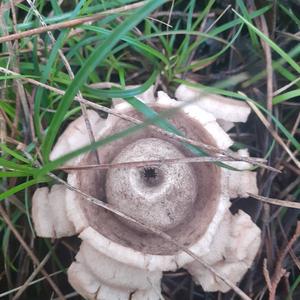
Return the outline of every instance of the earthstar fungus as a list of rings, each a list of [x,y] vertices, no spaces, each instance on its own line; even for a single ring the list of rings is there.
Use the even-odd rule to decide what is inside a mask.
[[[234,215],[229,211],[230,198],[246,197],[248,193],[257,193],[256,180],[256,173],[248,170],[252,167],[248,163],[236,161],[226,163],[242,171],[234,171],[227,168],[221,168],[212,163],[197,163],[163,164],[148,167],[99,169],[69,170],[67,180],[69,184],[90,195],[107,202],[118,210],[147,225],[152,226],[166,233],[179,243],[188,248],[231,281],[237,284],[251,265],[260,245],[260,230],[246,213],[239,211]],[[111,300],[115,299],[128,300],[148,299],[152,300],[161,298],[160,283],[163,271],[174,271],[182,267],[189,271],[197,284],[201,284],[205,291],[218,291],[227,292],[230,287],[186,253],[180,250],[173,244],[131,222],[117,216],[101,207],[87,201],[79,194],[63,185],[53,185],[50,191],[47,187],[37,189],[32,200],[32,215],[36,231],[39,236],[57,238],[79,234],[82,241],[80,249],[68,271],[69,281],[76,291],[86,299]],[[138,97],[157,112],[178,107],[184,101],[192,100],[179,108],[175,115],[168,120],[188,137],[227,150],[233,143],[226,131],[235,122],[245,122],[250,112],[246,104],[233,100],[212,95],[203,94],[182,84],[176,91],[177,102],[161,91],[156,98],[151,90]],[[102,163],[115,163],[150,160],[178,159],[195,156],[186,146],[147,127],[134,133],[105,145],[97,150]],[[51,154],[52,160],[90,143],[83,116],[71,123],[59,138]],[[89,110],[88,115],[96,141],[130,127],[129,122],[111,115],[106,119],[102,119],[94,110]],[[115,98],[114,107],[117,111],[142,120],[143,116],[125,102]],[[85,153],[69,161],[68,165],[84,165],[96,163],[94,153]],[[247,150],[240,150],[239,155],[248,156]]]

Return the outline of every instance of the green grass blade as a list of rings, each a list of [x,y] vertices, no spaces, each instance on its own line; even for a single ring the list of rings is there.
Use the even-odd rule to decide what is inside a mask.
[[[28,173],[27,173],[20,171],[3,172],[2,172],[0,170],[0,178],[7,178],[22,177],[28,177]]]
[[[34,169],[26,165],[22,165],[18,163],[15,163],[11,161],[5,160],[7,159],[0,158],[0,166],[4,167],[5,168],[16,170],[27,172],[29,172],[28,174],[32,174],[31,172],[35,170]]]
[[[240,0],[237,0],[237,3],[240,8],[242,13],[249,23],[253,24],[251,18],[247,9],[244,1]],[[257,37],[253,31],[254,30],[252,30],[248,28],[249,33],[253,46],[258,50],[260,47],[260,45]]]
[[[149,46],[138,41],[138,40],[128,36],[123,36],[119,39],[123,41],[124,41],[130,45],[146,53],[148,53],[153,56],[159,59],[166,64],[169,63],[167,59],[162,53],[155,49]],[[105,37],[109,37],[112,33],[112,31],[95,26],[89,25],[81,25],[80,28],[100,33],[101,34]],[[143,39],[142,37],[141,40]]]
[[[176,64],[179,65],[183,64],[186,61],[188,56],[187,51],[189,46],[190,40],[190,36],[188,35],[186,35],[183,40],[180,46],[176,51],[177,60]],[[194,12],[195,5],[195,1],[193,0],[189,2],[189,6],[187,20],[186,31],[191,31],[192,29],[192,16]]]
[[[184,68],[178,70],[179,73],[201,67],[202,66],[204,66],[216,60],[217,59],[229,49],[234,43],[240,34],[241,31],[243,27],[243,24],[242,24],[236,33],[228,44],[221,50],[215,54],[211,56],[200,60]]]
[[[38,183],[47,182],[51,179],[48,178],[40,177],[37,180],[37,178],[29,180],[10,189],[0,194],[0,201],[6,199],[6,198],[11,196],[29,187]]]
[[[28,164],[30,164],[30,160],[21,155],[19,152],[12,150],[4,144],[1,144],[0,142],[0,148],[4,150],[5,152],[6,153],[10,155],[18,160],[19,160]]]
[[[293,81],[298,77],[293,74],[286,68],[282,67],[284,65],[285,61],[281,56],[281,58],[273,62],[272,65],[273,70],[278,72],[289,81]],[[266,76],[266,71],[265,69],[259,73],[258,74],[251,77],[248,81],[243,84],[243,87],[248,87],[253,84],[262,79]],[[300,45],[297,45],[288,52],[288,55],[293,58],[300,54]],[[300,87],[300,83],[296,83],[299,87]]]
[[[295,89],[297,90],[290,91],[279,95],[274,97],[273,100],[273,104],[275,105],[291,99],[294,98],[299,97],[300,95],[300,89]]]
[[[287,9],[284,5],[280,4],[279,5],[279,6],[285,13],[286,14],[299,26],[300,26],[300,20],[291,9]]]
[[[293,59],[283,50],[274,42],[264,34],[247,20],[233,9],[233,11],[244,23],[248,25],[249,29],[250,28],[261,38],[276,52],[283,58],[284,58],[287,63],[291,66],[299,73],[300,73],[300,65]]]

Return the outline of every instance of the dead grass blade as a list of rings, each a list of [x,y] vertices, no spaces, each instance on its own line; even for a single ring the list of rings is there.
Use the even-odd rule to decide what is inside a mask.
[[[300,77],[292,81],[288,84],[277,90],[273,93],[273,96],[276,96],[288,89],[299,81],[300,81]]]
[[[277,143],[281,145],[282,147],[287,153],[296,165],[299,169],[300,167],[300,163],[291,151],[283,141],[282,139],[274,129],[273,129],[271,124],[265,117],[261,112],[255,105],[255,104],[250,101],[246,99],[246,101],[251,108],[256,114],[263,124],[269,131],[270,133],[277,142]]]
[[[300,209],[300,203],[296,202],[289,201],[285,200],[281,200],[273,198],[270,198],[254,194],[250,193],[248,193],[249,196],[258,200],[266,203],[275,205],[285,207],[291,208]]]
[[[6,297],[7,296],[13,293],[18,291],[19,290],[24,286],[22,285],[20,286],[7,291],[0,294],[0,298]],[[42,277],[30,282],[28,285],[29,286],[33,285],[46,279],[48,278],[45,276]],[[48,275],[48,277],[52,277],[64,272],[64,270],[59,270],[61,271],[58,271]],[[61,298],[57,298],[55,299],[59,299]]]
[[[273,107],[272,103],[273,97],[273,74],[272,59],[271,48],[269,44],[261,38],[260,40],[263,48],[264,49],[266,65],[267,81],[267,108],[271,113],[272,111],[272,107]],[[269,39],[269,32],[266,20],[264,15],[263,15],[259,18],[260,22],[257,23],[260,23],[261,30]]]

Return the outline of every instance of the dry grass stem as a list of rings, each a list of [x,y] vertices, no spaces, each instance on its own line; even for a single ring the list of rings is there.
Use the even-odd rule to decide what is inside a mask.
[[[165,164],[200,163],[206,163],[210,162],[212,163],[217,162],[221,162],[236,161],[232,159],[224,157],[189,157],[187,158],[164,159],[159,160],[137,161],[119,163],[109,164],[103,164],[105,163],[100,164],[86,165],[71,166],[67,165],[63,167],[59,168],[59,169],[67,171],[72,170],[84,170],[88,169],[92,170],[99,169],[122,168],[132,168],[150,166],[159,166]],[[262,159],[258,159],[252,158],[255,160],[261,162],[266,162]]]
[[[265,270],[267,270],[266,264],[266,260],[264,260],[264,273],[269,291],[269,300],[275,300],[276,298],[276,291],[277,287],[283,276],[285,276],[287,271],[282,267],[284,259],[294,244],[300,236],[300,221],[298,221],[297,224],[296,229],[294,234],[285,247],[284,245],[280,252],[275,268],[274,273],[271,279],[270,278],[269,273]]]
[[[40,273],[42,269],[45,265],[51,256],[52,252],[51,250],[44,258],[41,262],[34,270],[32,273],[25,282],[22,286],[20,286],[17,292],[14,296],[12,300],[17,300],[23,293],[28,287],[32,282],[35,277]]]
[[[292,81],[288,84],[277,90],[273,93],[273,96],[276,96],[280,94],[286,90],[288,89],[295,84],[300,81],[300,77]]]
[[[300,203],[296,202],[289,201],[276,199],[274,198],[270,198],[258,195],[252,194],[253,193],[248,193],[249,196],[258,200],[266,203],[275,205],[279,206],[292,208],[299,209],[300,209]]]
[[[143,1],[132,4],[125,5],[121,7],[104,11],[104,12],[97,13],[87,17],[83,17],[62,22],[33,29],[18,33],[7,35],[0,37],[0,43],[16,40],[50,31],[61,29],[74,27],[78,25],[90,22],[92,23],[99,20],[104,17],[112,14],[126,12],[140,7],[144,5],[148,1]]]
[[[16,292],[24,286],[22,285],[20,286],[7,291],[0,294],[0,298],[6,297],[7,296],[15,292]],[[31,286],[48,278],[45,276],[42,277],[30,282],[28,285],[29,286]],[[61,270],[48,275],[48,277],[52,277],[62,273],[65,271]],[[55,299],[59,299],[61,298],[57,298]],[[65,299],[67,299],[66,297]]]
[[[255,104],[248,100],[246,100],[249,105],[256,114],[263,124],[268,130],[273,137],[277,142],[279,144],[280,144],[290,157],[299,169],[300,167],[300,163],[295,156],[288,147],[283,141],[281,137],[278,134],[273,128],[271,124],[265,117],[261,112],[255,105]]]
[[[267,43],[262,39],[260,39],[262,45],[264,50],[266,63],[267,83],[267,108],[271,113],[273,105],[272,103],[273,97],[273,75],[272,58],[271,49],[269,44]],[[260,18],[261,31],[265,34],[265,36],[269,37],[269,32],[265,17],[262,15]]]

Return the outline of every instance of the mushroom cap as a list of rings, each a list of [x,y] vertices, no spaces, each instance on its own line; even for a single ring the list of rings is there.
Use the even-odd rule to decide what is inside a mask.
[[[176,222],[168,222],[159,217],[153,218],[148,217],[149,224],[157,225],[178,242],[184,244],[198,253],[207,253],[217,227],[229,205],[229,197],[221,192],[222,170],[212,163],[191,164],[181,163],[172,165],[170,164],[158,166],[167,174],[181,174],[179,179],[172,179],[178,186],[170,185],[169,192],[170,196],[179,187],[183,187],[180,195],[187,200],[178,198],[173,204],[171,199],[160,215],[165,214],[167,209],[177,210]],[[152,233],[146,232],[100,207],[87,201],[73,191],[74,197],[71,207],[80,207],[79,214],[83,214],[88,227],[79,235],[83,239],[93,236],[93,241],[100,251],[119,261],[133,266],[150,270],[173,270],[194,259],[178,249],[175,245]],[[137,212],[137,209],[126,209],[135,204],[130,202],[130,197],[121,197],[114,201],[112,195],[120,195],[120,180],[115,180],[115,184],[110,184],[108,179],[117,176],[126,182],[127,189],[133,182],[134,174],[140,179],[140,170],[135,168],[119,169],[114,168],[110,170],[82,170],[70,173],[68,179],[70,184],[99,199],[105,200],[131,216],[141,220],[145,223],[141,216],[147,213],[151,216],[152,210],[161,207],[157,196],[156,207],[149,205],[148,197],[140,197],[140,203],[143,208],[149,207],[148,212]],[[150,129],[146,128],[135,133],[114,141],[98,149],[98,155],[103,163],[113,163],[118,161],[141,160],[147,157],[140,152],[145,152],[145,147],[141,146],[145,141],[150,144],[154,141],[161,140],[164,147],[153,145],[146,155],[151,155],[147,160],[159,157],[166,157],[163,152],[170,148],[171,157],[191,157],[195,155],[182,144]],[[195,113],[194,107],[184,107],[184,111],[180,110],[168,120],[189,138],[216,146],[217,142],[216,136],[225,138],[218,142],[224,149],[233,143],[230,139],[217,124],[214,117],[196,107],[197,111],[201,111],[201,117]],[[95,136],[97,140],[118,132],[132,125],[129,122],[109,115],[105,129]],[[166,94],[160,92],[158,101],[148,105],[158,112],[179,105],[175,101],[168,98]],[[120,104],[115,107],[120,112],[135,118],[143,119],[142,115],[126,104]],[[84,164],[90,164],[95,163],[93,154],[86,154],[79,163]],[[143,194],[148,195],[159,189],[156,185],[150,187],[144,185]],[[194,180],[196,189],[187,188]],[[127,158],[120,159],[121,152],[126,153]],[[130,154],[132,148],[141,150]],[[136,194],[138,189],[136,180],[134,190]],[[183,175],[187,170],[191,170],[190,175]],[[212,133],[208,131],[207,127],[215,129]],[[75,222],[77,221],[75,214],[71,216]],[[119,173],[122,169],[124,173]],[[143,187],[140,183],[139,188]]]
[[[67,182],[86,193],[109,203],[117,209],[147,225],[151,225],[166,233],[179,243],[183,244],[191,250],[201,255],[208,253],[218,227],[230,204],[229,199],[231,195],[244,193],[245,189],[232,191],[231,174],[212,163],[178,164],[163,164],[148,168],[114,168],[107,170],[94,169],[70,171]],[[173,270],[194,260],[189,255],[181,251],[172,243],[139,227],[88,201],[74,191],[69,190],[66,194],[66,209],[68,218],[74,225],[77,232],[81,232],[80,238],[89,240],[97,246],[98,251],[128,265],[149,270]],[[139,131],[105,145],[98,149],[98,155],[102,163],[113,163],[155,159],[191,157],[195,155],[181,143],[148,128]],[[169,121],[189,138],[226,149],[231,145],[232,141],[219,125],[213,115],[192,104],[188,104],[179,109],[174,116],[169,117]],[[97,140],[117,133],[131,126],[128,121],[109,115],[104,126],[95,119],[93,131]],[[148,105],[157,112],[177,107],[181,104],[171,99],[163,92],[158,92],[158,100]],[[127,104],[123,103],[115,106],[117,111],[138,119],[143,119],[142,115]],[[79,158],[78,164],[96,164],[94,153],[86,153]],[[83,136],[83,129],[78,136]],[[84,128],[84,120],[80,121]],[[75,135],[71,140],[76,141]],[[77,121],[76,128],[80,125]]]
[[[252,165],[244,162],[231,162],[227,164],[243,171],[237,172],[217,166],[211,163],[182,163],[176,164],[157,163],[148,167],[121,167],[104,170],[96,169],[69,171],[68,183],[86,193],[107,202],[113,207],[147,226],[158,229],[166,233],[178,243],[183,245],[225,276],[236,282],[241,278],[254,259],[260,243],[260,230],[251,220],[249,216],[242,212],[232,216],[228,209],[230,205],[229,197],[246,196],[248,192],[257,192],[255,173],[247,171]],[[118,216],[90,202],[74,191],[62,185],[52,187],[50,192],[45,188],[38,189],[33,198],[33,218],[38,235],[53,237],[65,236],[78,233],[83,241],[74,263],[69,268],[68,273],[70,284],[86,299],[116,299],[155,300],[160,298],[160,282],[162,271],[175,270],[181,267],[187,268],[198,283],[202,284],[204,290],[217,290],[226,291],[230,288],[211,272],[174,244],[133,223]],[[196,155],[187,146],[148,128],[114,141],[99,148],[97,153],[103,163],[118,163],[149,160],[180,159]],[[226,117],[226,114],[210,113],[202,109],[207,104],[208,110],[221,104],[221,99],[202,101],[202,105],[186,104],[169,121],[189,138],[227,150],[233,142],[220,126],[216,118],[221,117],[222,121],[228,129],[236,119]],[[83,116],[69,125],[58,141],[51,155],[52,160],[90,142]],[[89,111],[88,116],[96,139],[101,139],[119,132],[130,126],[128,122],[110,115],[107,120],[101,120],[95,112]],[[156,103],[152,91],[144,100],[157,112],[176,107],[181,104],[171,99],[163,92],[158,92]],[[127,103],[115,104],[115,109],[132,117],[142,119],[142,115],[134,110]],[[97,163],[95,152],[82,154],[71,162],[85,164]],[[247,151],[241,150],[240,155],[248,156]],[[230,109],[231,103],[225,103]]]

